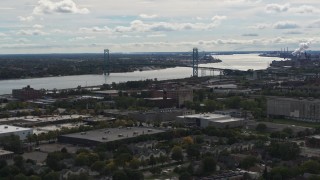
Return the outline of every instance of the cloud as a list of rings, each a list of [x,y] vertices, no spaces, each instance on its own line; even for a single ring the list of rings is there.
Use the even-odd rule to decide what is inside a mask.
[[[34,20],[34,17],[32,16],[22,17],[24,16],[18,16],[18,19],[23,22],[30,22]]]
[[[22,43],[26,43],[31,41],[25,38],[20,38],[15,41],[17,42]]]
[[[73,0],[63,0],[56,2],[54,2],[50,0],[39,0],[38,3],[38,5],[34,8],[33,13],[34,14],[45,14],[64,13],[85,14],[88,14],[90,11],[86,8],[79,8]]]
[[[266,7],[266,11],[269,13],[274,13],[287,12],[289,10],[290,6],[290,4],[286,4],[282,5],[278,4],[268,4]]]
[[[81,41],[94,39],[97,37],[93,36],[86,36],[82,37],[76,37],[69,40],[71,41]]]
[[[294,7],[289,4],[279,5],[281,4],[268,4],[266,7],[267,14],[268,13],[280,13],[285,12],[296,13],[303,14],[312,13],[316,13],[320,12],[320,10],[317,8],[310,5],[302,5]]]
[[[34,30],[21,30],[17,32],[17,35],[22,35],[31,36],[46,35],[49,33],[46,33],[40,30],[36,29]]]
[[[146,14],[140,14],[139,17],[145,19],[151,19],[159,17],[157,16],[159,15],[154,14],[150,15]]]
[[[273,25],[274,30],[275,29],[294,29],[299,28],[299,25],[297,23],[290,21],[280,21],[276,23]]]
[[[168,35],[164,34],[150,34],[152,35],[147,35],[147,37],[152,38],[165,37]]]
[[[90,33],[94,32],[98,32],[102,33],[102,32],[106,33],[104,32],[111,33],[112,31],[112,29],[106,26],[102,27],[103,28],[97,27],[96,26],[91,28],[83,27],[79,29],[81,33],[82,32],[92,32]]]
[[[43,25],[36,24],[32,26],[34,27],[32,28],[39,29],[40,29],[44,27]]]
[[[242,36],[249,37],[253,37],[260,36],[258,34],[254,33],[245,33],[247,34],[242,34]]]
[[[257,24],[255,25],[250,27],[250,28],[257,29],[265,29],[271,26],[269,25],[271,24]]]
[[[164,31],[171,31],[192,30],[208,30],[213,28],[219,25],[221,21],[222,20],[226,18],[225,16],[220,16],[212,19],[212,22],[208,23],[175,23],[165,22],[145,23],[140,20],[135,20],[130,23],[130,26],[118,26],[113,30],[116,32],[143,32]]]
[[[7,34],[3,33],[0,32],[0,37],[7,37]]]
[[[303,34],[303,32],[299,31],[288,31],[283,34],[293,34],[291,35]]]
[[[221,16],[217,15],[213,17],[212,16],[211,20],[216,22],[219,21],[219,22],[225,19],[227,19],[227,16]]]
[[[304,5],[300,6],[296,8],[293,9],[294,12],[303,14],[312,13],[316,13],[320,12],[320,11],[319,9],[309,5]]]
[[[311,23],[306,27],[310,28],[320,28],[320,19],[319,19],[317,20],[316,20]]]

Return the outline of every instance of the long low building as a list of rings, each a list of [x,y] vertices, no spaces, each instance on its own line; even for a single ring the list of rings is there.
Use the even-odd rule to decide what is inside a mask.
[[[273,97],[269,97],[267,100],[267,115],[271,117],[281,117],[298,120],[300,121],[319,122],[320,120],[320,99],[316,99],[310,98],[306,99],[300,98],[291,98]]]
[[[178,116],[176,121],[179,123],[181,123],[187,126],[194,126],[198,127],[205,128],[209,126],[213,126],[219,128],[224,128],[229,127],[231,128],[236,127],[240,127],[244,125],[244,119],[240,118],[234,118],[228,115],[215,114],[211,113],[206,113],[208,114],[198,114],[183,116]]]
[[[99,144],[104,143],[132,138],[142,135],[148,135],[166,132],[163,130],[151,128],[135,127],[126,127],[124,128],[110,128],[95,130],[84,132],[62,135],[58,137],[58,141],[62,143],[74,144],[75,145],[95,146]]]
[[[0,125],[0,137],[3,137],[12,135],[16,135],[20,137],[20,140],[24,140],[28,137],[26,136],[33,134],[33,129],[31,128],[25,128],[13,126],[5,125]]]

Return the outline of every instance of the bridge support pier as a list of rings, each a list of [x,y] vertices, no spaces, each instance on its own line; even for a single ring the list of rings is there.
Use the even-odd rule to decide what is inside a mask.
[[[193,69],[193,77],[198,77],[198,67],[199,59],[198,50],[197,48],[193,48],[193,67],[192,65]]]
[[[110,75],[110,62],[109,49],[104,49],[104,75]]]

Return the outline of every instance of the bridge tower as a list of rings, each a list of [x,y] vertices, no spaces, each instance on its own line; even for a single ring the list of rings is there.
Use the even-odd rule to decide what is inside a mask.
[[[198,67],[199,61],[198,48],[193,48],[193,66],[192,64],[193,70],[193,77],[198,77]]]
[[[104,49],[104,75],[110,75],[110,62],[109,49]]]

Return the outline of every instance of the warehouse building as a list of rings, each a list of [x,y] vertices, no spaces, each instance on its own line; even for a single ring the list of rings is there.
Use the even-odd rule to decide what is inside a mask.
[[[13,97],[18,99],[21,100],[26,100],[39,99],[43,97],[44,95],[43,91],[39,90],[36,90],[32,88],[28,85],[28,86],[21,89],[13,89],[12,91],[12,95]]]
[[[127,127],[123,128],[110,128],[95,130],[84,132],[62,135],[58,137],[58,141],[62,143],[75,144],[73,145],[95,146],[104,143],[123,140],[136,137],[142,135],[149,135],[161,133],[165,132],[165,131],[158,129],[151,128],[135,127]]]
[[[244,119],[240,118],[234,118],[228,115],[224,115],[218,114],[209,113],[207,114],[198,114],[183,116],[178,116],[176,121],[179,123],[183,124],[186,126],[198,127],[205,128],[209,126],[213,126],[219,128],[225,128],[229,127],[231,128],[236,127],[240,127],[244,125]]]
[[[273,98],[268,98],[267,103],[267,115],[271,117],[289,118],[292,119],[302,121],[316,122],[320,122],[320,100],[311,98],[306,99],[300,98],[287,98],[271,97]]]
[[[24,140],[26,139],[28,135],[33,134],[33,129],[31,128],[25,128],[13,126],[5,125],[0,125],[0,137],[3,137],[12,135],[16,135],[20,137],[20,140]]]

